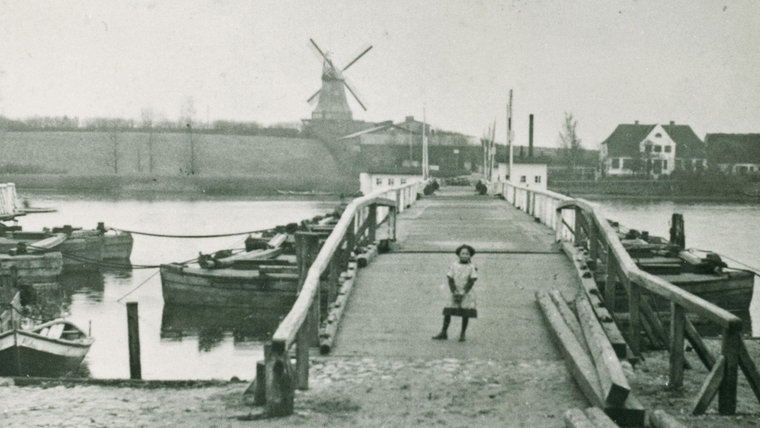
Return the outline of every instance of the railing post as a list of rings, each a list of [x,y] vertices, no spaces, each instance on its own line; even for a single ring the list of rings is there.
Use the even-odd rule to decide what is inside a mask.
[[[639,286],[633,282],[632,282],[623,274],[621,278],[628,292],[629,314],[629,333],[628,342],[633,354],[640,357],[640,330],[641,326],[640,321],[640,302],[641,298]]]
[[[611,247],[606,247],[606,274],[604,294],[605,305],[612,314],[616,308],[616,288],[618,267],[617,267],[615,258]]]
[[[292,375],[292,371],[285,342],[273,342],[269,358],[266,361],[266,414],[271,417],[287,416],[293,414],[294,402],[294,392]]]
[[[741,339],[741,324],[730,324],[724,331],[722,343],[722,355],[725,360],[724,376],[719,388],[718,407],[719,414],[724,415],[730,415],[735,414],[737,401],[737,387],[738,365],[739,351]]]
[[[563,216],[562,211],[564,211],[560,208],[555,210],[555,240],[558,242],[562,241],[563,229],[564,226],[563,221]]]
[[[310,343],[309,333],[311,321],[311,317],[308,317],[306,322],[302,325],[297,334],[296,341],[296,387],[301,390],[307,390],[309,381],[309,351]],[[313,302],[312,307],[319,303],[317,302]]]
[[[297,289],[300,291],[309,270],[314,260],[317,256],[320,248],[319,242],[320,236],[318,233],[308,232],[296,232],[295,236],[297,264],[299,269],[299,280]],[[308,316],[308,336],[311,344],[315,346],[319,344],[319,327],[321,311],[320,310],[320,297],[318,288],[314,304],[310,308]]]
[[[671,302],[670,339],[670,349],[669,362],[670,366],[669,387],[675,389],[683,386],[683,377],[685,360],[684,353],[684,333],[685,319],[684,308],[674,302]]]
[[[597,270],[596,265],[599,258],[599,237],[598,230],[595,223],[593,217],[587,225],[587,230],[588,238],[590,242],[589,254],[591,259],[594,263],[594,270]]]
[[[368,243],[370,244],[374,243],[376,239],[377,219],[377,205],[373,204],[371,206],[370,204],[366,222],[368,222],[367,235]]]

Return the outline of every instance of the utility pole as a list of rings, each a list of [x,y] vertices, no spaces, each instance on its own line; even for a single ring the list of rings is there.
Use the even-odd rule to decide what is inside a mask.
[[[512,148],[512,91],[510,88],[509,93],[509,102],[507,105],[507,144],[509,147],[509,181],[513,181],[513,176],[512,172],[514,171],[512,167],[514,163],[514,154]]]

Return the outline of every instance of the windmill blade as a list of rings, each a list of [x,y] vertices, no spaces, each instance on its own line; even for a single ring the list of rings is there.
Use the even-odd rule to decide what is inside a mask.
[[[325,54],[322,50],[312,38],[310,38],[309,41],[310,41],[312,45],[323,59],[327,59]]]
[[[366,111],[367,109],[363,102],[360,99],[357,94],[357,93],[348,82],[347,82],[344,78],[343,83],[345,86],[353,96],[362,108]]]
[[[373,46],[371,45],[365,49],[357,56],[350,62],[345,66],[343,67],[342,71],[346,70],[355,63],[363,56],[373,48]]]
[[[313,100],[320,94],[321,90],[322,89],[318,89],[313,95],[307,99],[307,103],[312,103]]]

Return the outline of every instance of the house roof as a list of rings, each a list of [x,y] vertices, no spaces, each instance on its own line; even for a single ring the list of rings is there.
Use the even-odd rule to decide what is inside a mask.
[[[379,132],[380,131],[384,131],[388,129],[394,128],[398,130],[408,132],[408,131],[395,125],[390,121],[379,123],[375,126],[341,137],[337,140],[343,140],[357,137],[361,135]]]
[[[663,125],[663,129],[667,132],[676,144],[676,149],[675,156],[678,158],[705,158],[706,156],[705,144],[694,132],[690,126],[686,125],[679,125],[671,124],[669,125]]]
[[[615,157],[627,156],[632,157],[637,156],[639,152],[639,145],[656,125],[626,124],[619,124],[613,132],[602,144],[607,145],[607,150],[608,156]]]
[[[639,145],[651,132],[658,125],[654,124],[620,124],[606,140],[601,143],[607,145],[608,156],[617,157],[627,156],[632,157],[636,156],[639,152]],[[704,144],[694,132],[690,126],[686,125],[677,125],[671,124],[661,126],[665,131],[676,144],[676,157],[681,158],[705,158],[705,153]]]
[[[760,134],[732,134],[714,133],[716,134],[706,134],[705,141],[710,160],[717,164],[750,163],[760,163]]]

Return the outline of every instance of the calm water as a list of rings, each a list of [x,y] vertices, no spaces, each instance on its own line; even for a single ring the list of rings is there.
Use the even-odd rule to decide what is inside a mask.
[[[262,342],[276,326],[283,311],[273,309],[268,313],[226,309],[199,310],[195,308],[163,306],[158,268],[125,271],[97,270],[64,275],[60,282],[64,305],[70,319],[85,329],[90,328],[96,341],[84,362],[91,376],[98,378],[129,378],[125,302],[136,301],[139,305],[143,379],[228,379],[234,376],[252,380],[256,361],[263,358]],[[20,217],[18,223],[28,230],[66,224],[93,229],[99,220],[112,227],[166,234],[216,234],[263,229],[327,213],[335,208],[337,201],[244,201],[237,200],[183,201],[106,200],[89,197],[24,194],[34,206],[56,207],[58,212]],[[620,221],[623,225],[667,237],[670,217],[673,212],[683,213],[685,219],[687,247],[709,249],[760,269],[760,254],[755,248],[760,239],[760,205],[734,204],[611,201],[599,203],[608,218]],[[207,239],[171,239],[136,235],[131,261],[134,265],[152,265],[195,258],[198,253],[243,246],[244,236]],[[755,335],[760,331],[760,286],[756,286],[751,308]]]
[[[731,267],[745,267],[731,261],[733,259],[753,268],[756,272],[760,272],[760,252],[757,247],[760,243],[760,204],[718,203],[695,203],[660,201],[594,201],[602,210],[608,219],[616,220],[626,227],[641,230],[648,230],[650,234],[668,238],[671,215],[676,212],[684,215],[686,247],[713,251],[719,254]],[[753,335],[760,336],[760,283],[756,276],[754,294],[750,307]]]
[[[85,361],[86,367],[93,378],[129,378],[129,363],[127,340],[126,302],[138,302],[140,330],[142,373],[144,379],[228,379],[234,376],[244,379],[252,379],[255,372],[255,362],[263,357],[262,342],[277,325],[283,311],[273,310],[268,313],[225,309],[198,310],[186,307],[164,307],[158,268],[121,271],[102,269],[63,275],[60,280],[64,306],[69,318],[86,331],[89,327],[96,340]],[[188,201],[107,200],[74,196],[24,195],[34,207],[56,207],[58,212],[19,217],[18,222],[26,231],[67,224],[79,227],[94,228],[99,220],[112,227],[154,233],[204,235],[259,230],[332,212],[338,201],[242,201],[238,200]],[[206,253],[225,248],[242,248],[245,236],[205,239],[173,239],[135,235],[131,263],[137,265],[151,265],[193,259],[200,251]]]

